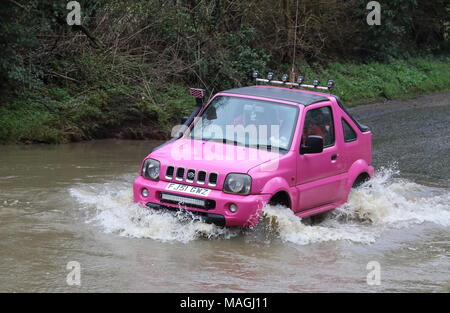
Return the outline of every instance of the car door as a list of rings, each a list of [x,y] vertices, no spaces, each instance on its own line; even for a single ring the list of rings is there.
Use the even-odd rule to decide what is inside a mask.
[[[307,210],[338,201],[341,196],[345,186],[345,164],[344,160],[341,156],[340,149],[342,145],[341,140],[336,140],[342,136],[340,132],[337,135],[336,128],[337,122],[336,117],[337,113],[329,101],[325,103],[312,105],[307,107],[302,115],[302,133],[301,140],[303,144],[308,136],[322,136],[324,143],[324,148],[321,153],[311,154],[303,154],[298,150],[297,167],[297,186],[299,193],[299,202],[297,206],[297,211]]]

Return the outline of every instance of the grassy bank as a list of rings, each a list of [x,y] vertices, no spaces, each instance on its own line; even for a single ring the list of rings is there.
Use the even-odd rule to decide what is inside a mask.
[[[152,68],[136,68],[134,63],[122,64],[120,69],[104,61],[90,58],[82,59],[84,69],[82,73],[69,73],[63,80],[65,84],[38,84],[19,97],[10,95],[2,96],[0,107],[0,143],[58,143],[103,138],[162,139],[168,137],[171,127],[178,122],[179,118],[192,110],[194,102],[186,92],[187,87],[180,83],[152,84]],[[323,83],[332,78],[336,81],[337,86],[334,92],[349,106],[381,100],[412,97],[437,92],[450,91],[450,57],[431,58],[413,58],[406,60],[397,60],[387,63],[352,64],[348,63],[330,63],[325,68],[318,65],[298,64],[302,72],[309,79],[319,77]],[[123,71],[137,71],[140,76],[136,81],[124,79]]]
[[[315,70],[307,66],[305,72],[310,77],[319,76],[323,82],[331,78],[337,82],[337,87],[334,93],[342,98],[342,99],[347,106],[369,103],[381,100],[388,99],[410,98],[426,94],[438,92],[450,91],[450,57],[443,57],[441,58],[413,58],[405,60],[396,60],[389,63],[378,63],[376,62],[363,65],[335,63],[329,64],[327,68],[322,70]]]

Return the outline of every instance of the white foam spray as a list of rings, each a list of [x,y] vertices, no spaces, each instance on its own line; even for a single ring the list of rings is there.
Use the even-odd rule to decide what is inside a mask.
[[[140,206],[132,202],[132,193],[129,181],[128,183],[112,183],[92,185],[81,185],[70,189],[70,193],[80,204],[83,209],[87,211],[87,222],[93,224],[99,225],[105,232],[117,234],[123,236],[139,238],[149,238],[162,241],[171,241],[186,242],[200,238],[229,238],[235,235],[235,232],[226,228],[220,227],[202,222],[197,218],[184,214],[152,210]]]
[[[391,169],[381,169],[372,180],[352,192],[347,203],[326,216],[320,223],[313,225],[306,224],[291,211],[281,206],[266,206],[262,220],[264,231],[270,230],[271,240],[280,240],[302,245],[320,242],[344,240],[350,242],[368,244],[373,243],[387,229],[409,227],[413,225],[428,222],[446,227],[450,225],[450,195],[449,190],[424,186],[405,180],[394,178],[397,172]],[[99,225],[105,232],[136,238],[149,238],[162,241],[170,241],[187,242],[201,238],[212,239],[229,239],[239,235],[248,236],[252,231],[240,231],[204,223],[194,218],[188,218],[184,215],[151,210],[142,207],[132,202],[131,177],[126,176],[120,183],[116,181],[103,184],[82,184],[70,189],[70,193],[86,213],[88,222]],[[257,227],[253,232],[258,232],[262,227]]]
[[[276,207],[270,206],[265,209],[265,214],[269,227],[274,227],[282,240],[302,245],[311,243],[328,241],[343,240],[366,244],[375,242],[378,237],[387,229],[409,227],[413,225],[428,222],[444,226],[450,226],[450,194],[448,190],[428,187],[394,177],[398,172],[392,169],[384,169],[380,170],[373,179],[351,192],[349,200],[346,204],[327,215],[318,225],[312,226],[306,225],[290,211],[282,207]]]

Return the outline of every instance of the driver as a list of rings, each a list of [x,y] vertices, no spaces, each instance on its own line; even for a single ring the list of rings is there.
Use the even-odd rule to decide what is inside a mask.
[[[324,138],[324,133],[319,125],[319,123],[313,118],[306,118],[302,136],[302,144],[305,144],[308,137],[311,136],[321,136],[323,140]]]

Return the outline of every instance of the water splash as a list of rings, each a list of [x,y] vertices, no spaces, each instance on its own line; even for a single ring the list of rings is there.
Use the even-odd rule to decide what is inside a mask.
[[[307,225],[290,210],[282,206],[267,206],[264,211],[264,215],[263,219],[266,226],[266,232],[269,227],[269,232],[277,235],[281,240],[298,244],[303,245],[314,243],[330,241],[345,240],[360,243],[374,243],[377,237],[376,233],[370,230],[365,230],[364,227],[357,227],[357,225],[345,224],[339,225],[326,220],[319,225]]]
[[[149,238],[162,241],[172,241],[187,242],[201,238],[214,239],[229,239],[237,236],[260,237],[267,241],[280,240],[301,245],[330,241],[346,241],[365,244],[373,243],[387,229],[407,227],[426,222],[434,223],[445,227],[450,226],[450,193],[445,189],[428,187],[394,177],[399,173],[391,169],[381,169],[373,179],[352,192],[348,201],[345,205],[326,215],[320,223],[308,225],[289,210],[280,206],[266,206],[261,224],[253,230],[244,231],[220,227],[202,222],[195,218],[188,217],[184,214],[175,214],[146,209],[132,202],[131,177],[124,178],[121,182],[113,182],[102,184],[84,184],[71,188],[70,193],[87,213],[87,221],[101,226],[105,232],[136,238]],[[258,232],[263,232],[270,237],[258,236]]]
[[[107,184],[89,185],[82,185],[70,189],[70,193],[78,202],[87,213],[87,222],[98,225],[103,228],[106,233],[113,233],[123,236],[138,238],[148,238],[163,241],[169,241],[188,242],[199,238],[216,239],[223,238],[227,239],[235,235],[235,232],[229,229],[202,222],[196,217],[185,214],[151,210],[140,206],[132,202],[132,193],[129,183],[120,184],[114,183]]]
[[[333,212],[333,217],[340,219],[368,223],[377,226],[402,227],[429,222],[444,226],[450,226],[450,194],[448,190],[424,186],[405,180],[392,178],[398,172],[391,169],[382,169],[376,176],[376,177],[351,193],[349,200],[345,205]]]
[[[317,225],[307,225],[286,208],[270,206],[266,207],[264,215],[267,227],[271,228],[271,232],[277,233],[281,240],[303,245],[318,242],[344,240],[365,244],[372,243],[387,229],[408,227],[426,222],[434,223],[445,227],[450,226],[450,193],[446,190],[424,186],[412,182],[394,178],[398,171],[387,168],[380,170],[374,178],[357,189],[353,190],[350,195],[349,200],[345,205],[324,216],[324,220]]]

